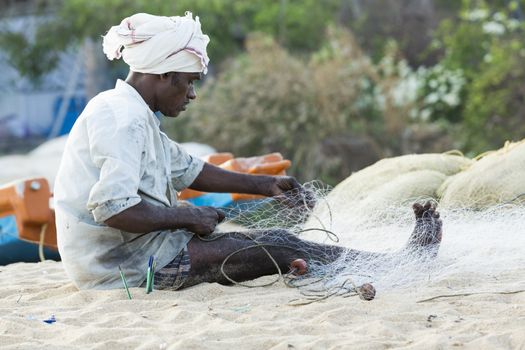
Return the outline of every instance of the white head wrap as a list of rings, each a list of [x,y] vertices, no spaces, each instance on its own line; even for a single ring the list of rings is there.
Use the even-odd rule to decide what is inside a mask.
[[[142,13],[136,14],[123,20],[120,25],[111,27],[103,39],[103,50],[109,60],[122,58],[129,66],[131,71],[143,73],[160,74],[171,72],[201,72],[206,74],[209,61],[206,50],[210,38],[202,33],[199,17],[193,19],[190,11],[184,17],[176,16],[172,17],[158,16]]]

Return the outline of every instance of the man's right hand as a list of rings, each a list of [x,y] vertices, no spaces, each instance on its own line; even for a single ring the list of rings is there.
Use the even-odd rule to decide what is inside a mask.
[[[200,236],[206,236],[214,232],[217,225],[225,219],[225,213],[213,207],[202,206],[200,207],[188,207],[178,208],[180,212],[182,222],[184,227],[190,231]]]
[[[225,216],[223,212],[212,207],[186,207],[182,206],[169,208],[150,204],[146,201],[142,201],[136,205],[127,209],[105,221],[108,226],[131,233],[145,233],[160,230],[186,229],[198,235],[203,236],[211,234],[217,225],[224,220]]]

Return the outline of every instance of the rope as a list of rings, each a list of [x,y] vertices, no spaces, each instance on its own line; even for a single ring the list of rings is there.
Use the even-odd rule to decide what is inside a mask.
[[[334,242],[339,242],[339,238],[337,234],[336,234],[332,231],[326,229],[318,228],[310,228],[308,229],[304,229],[299,231],[299,233],[307,232],[312,231],[321,231],[327,234],[327,237]]]
[[[38,250],[40,261],[43,262],[45,261],[44,250],[44,241],[45,235],[48,225],[48,223],[46,223],[42,225],[40,233],[40,237]]]
[[[220,270],[222,275],[232,284],[250,288],[263,287],[272,285],[278,282],[282,279],[286,286],[291,287],[296,287],[290,282],[293,271],[284,275],[276,260],[266,248],[269,247],[286,248],[300,252],[304,252],[305,256],[309,254],[305,251],[297,248],[282,244],[261,243],[249,235],[242,232],[238,232],[236,233],[244,236],[254,242],[254,245],[243,247],[230,253],[222,262]],[[265,252],[276,268],[278,275],[275,280],[259,285],[249,285],[235,280],[226,273],[224,269],[226,264],[230,258],[239,253],[254,248],[260,248]],[[318,228],[309,229],[302,230],[299,232],[316,231],[320,231],[325,232],[330,239],[338,243],[339,239],[338,236],[331,231]],[[197,236],[201,241],[208,242],[214,241],[223,237],[228,233],[223,233],[221,234],[217,234],[212,237],[208,238]]]
[[[335,288],[331,291],[323,295],[309,295],[301,293],[306,296],[305,301],[298,299],[294,299],[289,302],[289,306],[303,306],[307,305],[327,299],[333,296],[338,295],[345,297],[356,296],[362,296],[359,290],[355,284],[351,279],[347,279],[340,285]],[[353,284],[351,288],[346,287],[347,283]],[[339,292],[344,291],[342,294]]]
[[[447,155],[455,155],[459,156],[464,157],[464,155],[460,150],[454,149],[455,150],[450,150],[442,153],[442,154]]]
[[[287,286],[289,286],[285,279],[283,274],[276,260],[266,248],[267,247],[281,247],[298,250],[288,246],[273,244],[262,243],[242,232],[237,232],[240,234],[251,240],[255,243],[254,245],[241,248],[229,254],[222,262],[220,270],[222,275],[230,282],[235,285],[239,285],[245,287],[251,288],[260,287],[264,287],[272,285],[278,282],[282,278]],[[261,248],[265,252],[272,262],[276,268],[278,275],[276,279],[270,282],[259,285],[250,285],[237,281],[232,278],[225,272],[224,268],[229,259],[236,254],[254,248]],[[227,234],[223,233],[207,239],[199,236],[196,236],[201,240],[207,242],[214,241],[223,237]]]
[[[282,272],[276,261],[273,257],[268,251],[265,247],[265,245],[255,245],[241,248],[233,252],[226,257],[221,265],[221,272],[225,278],[233,284],[242,286],[250,288],[260,287],[264,287],[272,285],[278,282],[283,276]],[[227,262],[230,258],[236,254],[249,249],[255,248],[260,247],[268,256],[277,269],[278,275],[276,279],[270,282],[259,285],[251,285],[245,284],[241,282],[236,281],[227,275],[225,271],[224,272],[224,267]]]
[[[321,295],[308,295],[300,288],[303,287],[320,283],[325,285],[330,279],[330,273],[326,273],[321,276],[313,277],[310,273],[312,272],[311,267],[315,266],[308,261],[309,266],[307,275],[298,276],[294,275],[295,271],[291,270],[287,273],[283,273],[278,263],[267,248],[271,247],[288,249],[298,252],[303,253],[307,260],[310,254],[307,250],[298,246],[290,246],[285,243],[281,244],[268,242],[259,242],[256,237],[242,231],[234,233],[243,236],[253,242],[253,245],[243,247],[232,252],[225,257],[220,267],[220,271],[223,277],[232,284],[250,288],[257,288],[270,286],[282,280],[287,287],[299,289],[301,294],[307,297],[309,301],[304,305],[314,302],[323,300],[335,295],[344,295],[348,296],[359,295],[355,284],[350,278],[336,288],[330,287],[324,288],[325,292]],[[226,273],[225,268],[230,259],[237,254],[255,248],[260,248],[268,257],[276,269],[277,276],[272,281],[256,285],[243,283],[234,279]],[[317,220],[322,228],[296,229],[288,232],[299,235],[304,232],[315,231],[324,232],[329,240],[335,242],[339,242],[339,236],[332,231],[326,228],[322,220],[313,213],[313,209],[308,202],[308,188],[305,194],[301,193],[302,206]],[[197,236],[201,241],[208,242],[215,241],[228,235],[228,232],[214,234],[208,237]],[[329,225],[332,226],[332,211],[330,205],[324,196],[323,198],[328,209],[329,217]],[[240,212],[235,215],[227,215],[229,220],[236,221],[243,213]],[[315,257],[315,262],[325,265],[332,263],[332,261],[321,261],[319,257]],[[231,208],[224,208],[225,213],[231,212]],[[272,198],[264,203],[272,202]],[[346,287],[350,283],[353,287]],[[253,211],[253,207],[249,211]]]
[[[500,294],[505,295],[516,294],[525,292],[525,290],[518,290],[514,291],[489,292],[480,292],[462,293],[454,294],[440,295],[426,299],[420,300],[415,303],[422,303],[431,301],[443,298],[448,298],[466,296],[478,295],[489,294]]]

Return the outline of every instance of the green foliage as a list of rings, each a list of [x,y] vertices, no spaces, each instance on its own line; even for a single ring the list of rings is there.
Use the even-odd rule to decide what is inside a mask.
[[[292,160],[292,173],[303,180],[318,178],[333,184],[348,176],[341,167],[341,158],[346,154],[327,154],[323,149],[323,142],[341,136],[350,140],[352,135],[371,135],[375,142],[386,149],[398,147],[401,133],[407,122],[407,111],[412,107],[411,100],[399,100],[395,98],[402,76],[400,67],[394,56],[375,66],[359,47],[351,33],[343,30],[331,29],[322,49],[305,61],[291,54],[268,36],[256,35],[247,42],[247,53],[238,57],[215,79],[207,81],[196,101],[181,119],[172,124],[165,125],[172,137],[179,141],[199,141],[212,144],[216,149],[231,151],[239,157],[277,151]]]
[[[341,23],[351,29],[355,34],[360,45],[375,62],[381,61],[385,47],[389,41],[396,40],[399,50],[412,67],[416,67],[422,64],[436,64],[436,58],[433,54],[429,56],[426,48],[432,38],[432,34],[436,25],[443,19],[454,15],[461,9],[461,0],[401,1],[369,0],[364,1],[342,0],[341,3],[347,3],[350,11],[349,18]]]
[[[491,49],[491,57],[490,62],[485,62],[481,64],[479,76],[473,80],[469,92],[469,97],[466,102],[465,111],[466,146],[478,153],[488,149],[496,148],[507,140],[518,141],[525,136],[525,125],[524,121],[525,111],[525,87],[523,83],[525,79],[525,68],[523,64],[525,57],[525,49],[516,50],[515,46],[524,46],[521,42],[509,42]]]
[[[209,143],[222,150],[229,150],[240,156],[244,156],[276,151],[305,153],[305,139],[299,140],[304,135],[311,135],[320,124],[320,120],[314,115],[310,105],[311,98],[309,86],[308,72],[302,62],[292,57],[269,37],[258,37],[248,42],[248,54],[237,57],[229,67],[214,80],[207,81],[195,104],[189,110],[184,118],[190,118],[189,125],[178,125],[170,131],[176,140],[198,140]]]
[[[523,123],[524,108],[522,106],[524,98],[523,81],[525,70],[522,63],[525,52],[524,22],[515,19],[519,9],[525,8],[525,1],[484,1],[464,0],[458,22],[447,20],[442,23],[434,46],[444,51],[444,57],[441,63],[446,69],[462,71],[466,81],[461,91],[462,103],[458,107],[444,112],[447,120],[458,124],[463,128],[462,141],[467,151],[481,152],[491,148],[497,148],[507,140],[516,140],[525,137],[525,130]]]
[[[173,136],[180,141],[196,140],[212,144],[219,149],[231,151],[240,156],[280,151],[293,161],[293,172],[305,180],[320,178],[333,183],[346,176],[341,167],[343,155],[327,154],[322,143],[338,138],[347,139],[357,136],[370,138],[387,156],[411,151],[403,148],[403,138],[411,123],[456,130],[455,137],[463,151],[472,154],[499,147],[507,139],[517,140],[525,137],[524,110],[525,47],[524,0],[474,0],[425,2],[425,34],[413,35],[413,26],[420,25],[412,17],[412,24],[398,21],[420,5],[371,0],[354,7],[349,0],[179,0],[174,2],[162,0],[56,0],[55,14],[38,17],[38,29],[31,36],[0,30],[0,46],[8,55],[9,62],[23,75],[36,79],[56,66],[60,52],[91,38],[97,40],[111,27],[133,13],[144,12],[161,15],[182,15],[187,9],[200,17],[204,32],[210,36],[209,55],[219,74],[208,79],[198,100],[183,118],[169,128]],[[422,47],[431,22],[447,14],[449,18],[441,21],[429,51]],[[418,56],[406,57],[410,50],[421,56],[431,50],[432,59],[425,66],[413,67],[425,60]],[[349,32],[330,26],[337,19],[357,32],[358,40]],[[120,62],[111,62],[111,68],[125,67]],[[245,41],[253,31],[260,33]],[[458,12],[456,17],[450,18],[450,11]],[[381,4],[385,6],[382,11],[375,11]],[[437,11],[435,16],[428,6]]]
[[[437,35],[441,37],[442,43],[438,45],[436,42],[436,47],[441,49],[444,48],[447,52],[442,62],[448,69],[463,69],[468,77],[472,77],[479,70],[479,66],[483,59],[487,46],[491,44],[486,41],[491,37],[482,30],[481,26],[468,23],[464,23],[458,24],[451,19],[447,19],[442,22]]]
[[[34,38],[25,38],[20,35],[4,31],[0,33],[0,43],[9,56],[10,61],[24,76],[37,77],[54,68],[57,62],[58,53],[73,45],[80,43],[86,38],[99,39],[111,26],[119,24],[122,19],[138,12],[145,12],[160,15],[183,15],[185,11],[192,11],[195,15],[200,16],[204,32],[210,36],[209,55],[215,64],[242,51],[244,37],[251,31],[261,31],[279,38],[280,43],[295,51],[305,51],[317,49],[326,25],[331,22],[337,1],[331,0],[321,2],[314,0],[297,1],[285,0],[280,1],[266,0],[180,0],[176,1],[154,0],[60,0],[54,17],[44,16],[41,20]]]
[[[38,77],[55,67],[58,57],[55,52],[52,53],[48,51],[45,45],[30,45],[27,39],[24,35],[16,33],[5,33],[0,38],[0,46],[6,50],[11,64],[17,68],[21,75]],[[38,64],[35,64],[35,57],[40,57]]]
[[[464,100],[465,86],[466,81],[463,70],[459,68],[454,70],[447,68],[439,62],[437,65],[428,68],[420,67],[418,70],[419,89],[418,94],[420,101],[418,117],[425,121],[431,121],[435,122],[440,121],[456,123],[461,121],[462,100]]]

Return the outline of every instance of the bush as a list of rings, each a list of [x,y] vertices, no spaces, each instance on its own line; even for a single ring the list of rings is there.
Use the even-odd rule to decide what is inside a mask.
[[[384,155],[400,154],[401,148],[401,137],[412,115],[419,115],[418,102],[419,78],[398,55],[394,44],[377,66],[363,53],[350,32],[332,27],[328,33],[325,46],[305,61],[291,55],[271,38],[260,34],[252,36],[247,43],[247,52],[233,60],[228,67],[214,79],[210,78],[200,92],[198,102],[190,108],[185,118],[172,125],[167,125],[168,132],[179,141],[193,140],[209,143],[220,150],[230,151],[239,156],[254,155],[269,152],[280,152],[293,161],[291,172],[302,180],[318,178],[333,184],[348,176],[350,172],[372,163]]]
[[[465,79],[461,92],[461,104],[454,108],[441,111],[443,117],[461,127],[461,136],[462,148],[474,154],[498,147],[507,140],[518,140],[525,137],[525,127],[523,123],[525,93],[522,82],[525,77],[525,68],[522,63],[525,56],[525,43],[523,39],[525,24],[520,18],[520,7],[525,6],[525,1],[487,2],[483,1],[465,0],[458,22],[448,20],[443,22],[436,43],[438,48],[444,51],[444,57],[441,64],[450,71],[462,71]]]
[[[247,44],[247,53],[240,56],[233,61],[228,68],[215,79],[209,79],[199,95],[198,102],[189,109],[184,125],[171,125],[168,130],[178,140],[196,140],[212,144],[216,149],[231,151],[238,156],[244,156],[279,151],[292,159],[294,167],[301,167],[304,172],[312,163],[306,159],[309,145],[319,129],[323,129],[311,105],[312,97],[308,69],[301,61],[291,56],[268,37],[258,36],[249,40]]]

